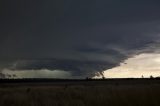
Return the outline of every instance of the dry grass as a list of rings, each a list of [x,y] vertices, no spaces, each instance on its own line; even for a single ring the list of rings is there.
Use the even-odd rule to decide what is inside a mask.
[[[160,85],[158,84],[133,84],[127,84],[121,85],[119,84],[97,85],[96,84],[91,86],[77,85],[67,86],[63,85],[57,86],[53,85],[47,86],[43,86],[39,85],[35,86],[17,86],[8,87],[10,86],[4,87],[0,87],[0,106],[160,106]]]

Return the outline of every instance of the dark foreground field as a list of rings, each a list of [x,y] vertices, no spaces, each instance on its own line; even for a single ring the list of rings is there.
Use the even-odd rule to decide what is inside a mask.
[[[0,85],[0,106],[160,106],[160,79],[115,79],[113,80],[78,80],[64,81],[46,81],[42,82],[38,81],[36,82],[24,81],[24,83],[19,81],[2,81]]]

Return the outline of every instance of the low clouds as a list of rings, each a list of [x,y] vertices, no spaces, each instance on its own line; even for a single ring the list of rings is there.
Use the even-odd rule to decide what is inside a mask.
[[[56,60],[30,60],[18,61],[11,63],[11,64],[7,69],[14,71],[22,71],[27,70],[25,71],[30,71],[34,70],[35,71],[44,70],[44,69],[52,71],[56,70],[60,70],[68,72],[72,75],[71,78],[73,77],[74,78],[84,78],[88,76],[94,76],[94,74],[98,71],[102,71],[107,68],[112,67],[116,64],[107,63],[109,62],[95,61],[83,61],[69,60],[71,61],[67,60],[58,60],[54,59]]]
[[[77,77],[72,77],[70,73],[66,71],[58,70],[50,70],[46,69],[34,70],[15,70],[15,71],[8,69],[3,69],[2,72],[4,76],[5,74],[5,77],[1,76],[3,77],[0,77],[1,78],[61,78],[66,79],[64,78],[68,79],[72,78],[76,78]]]

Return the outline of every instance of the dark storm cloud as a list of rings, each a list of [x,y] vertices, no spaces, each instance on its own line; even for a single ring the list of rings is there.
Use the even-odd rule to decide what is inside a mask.
[[[7,0],[1,1],[0,12],[1,12],[0,16],[0,31],[0,46],[1,50],[0,54],[1,64],[1,68],[11,68],[19,70],[22,69],[52,69],[50,70],[58,69],[70,71],[77,75],[83,75],[83,76],[117,66],[121,62],[130,56],[143,51],[149,50],[151,46],[159,40],[160,16],[160,2],[157,0],[152,0],[148,1],[142,0],[141,1],[137,0],[132,1],[124,0],[79,0],[81,1],[73,0],[42,0],[26,0],[28,1],[20,0],[16,0],[12,1]],[[150,46],[147,48],[148,44]]]
[[[16,63],[7,68],[14,71],[15,70],[40,70],[44,69],[53,70],[63,70],[71,72],[71,73],[73,76],[77,76],[81,78],[83,78],[89,76],[93,76],[97,71],[98,68],[98,71],[103,71],[106,67],[110,68],[108,67],[112,67],[116,64],[113,64],[101,61],[83,61],[69,60],[65,60],[56,59],[52,60],[31,60],[19,61],[13,62]]]

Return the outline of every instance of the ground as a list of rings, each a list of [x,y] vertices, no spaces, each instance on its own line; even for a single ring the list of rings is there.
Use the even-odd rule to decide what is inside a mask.
[[[122,79],[124,80],[118,79],[115,79],[111,80],[93,80],[71,81],[64,81],[42,82],[20,82],[16,83],[16,82],[12,83],[4,82],[0,84],[0,106],[160,106],[160,80],[158,79]]]

